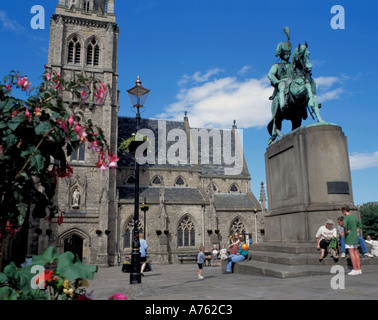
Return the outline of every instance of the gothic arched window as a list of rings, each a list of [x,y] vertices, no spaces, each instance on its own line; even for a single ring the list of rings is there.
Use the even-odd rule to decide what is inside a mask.
[[[99,64],[99,60],[100,52],[99,45],[96,39],[94,37],[90,42],[87,47],[87,65],[96,66],[100,65]]]
[[[242,234],[246,232],[245,226],[243,222],[239,217],[235,218],[231,224],[230,229],[230,234],[233,234],[237,232],[237,233]]]
[[[79,41],[77,37],[75,36],[69,41],[68,46],[68,55],[67,62],[69,63],[80,64],[81,60],[81,46]]]
[[[161,184],[161,180],[159,176],[155,176],[152,181],[152,184],[155,185],[160,185]]]
[[[177,235],[178,247],[196,246],[195,245],[195,229],[194,224],[192,220],[189,216],[185,216],[181,221],[178,227]]]
[[[239,190],[236,184],[234,183],[233,183],[230,188],[230,192],[238,192]]]
[[[131,186],[131,184],[135,184],[135,177],[131,175],[131,176],[128,177],[126,181],[126,184],[130,184]]]
[[[72,161],[85,161],[85,144],[83,143],[84,144],[80,144],[79,148],[77,150],[73,150],[72,153]]]
[[[89,10],[89,1],[88,0],[84,0],[83,3],[83,10],[86,12],[90,11]]]
[[[185,183],[182,177],[178,177],[175,182],[175,185],[178,186],[183,186]]]
[[[210,193],[211,191],[213,192],[217,192],[218,189],[215,183],[211,182],[208,186],[207,191],[207,193]]]

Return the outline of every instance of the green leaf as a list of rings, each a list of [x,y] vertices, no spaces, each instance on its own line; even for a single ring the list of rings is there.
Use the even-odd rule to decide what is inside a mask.
[[[2,273],[0,273],[0,284],[4,283],[9,280],[8,279],[8,278],[6,274]]]
[[[8,134],[10,135],[7,135],[2,138],[5,143],[6,143],[8,149],[9,148],[13,146],[13,145],[17,143],[18,139],[16,135],[12,134]]]
[[[8,126],[8,123],[4,121],[1,121],[0,124],[0,129],[3,129]]]
[[[14,98],[9,98],[5,100],[1,103],[0,104],[0,111],[1,109],[3,113],[9,112],[12,108],[14,106],[15,100]]]
[[[12,118],[12,119],[8,121],[8,124],[7,122],[9,128],[13,131],[15,131],[20,124],[23,120],[22,117],[16,117]]]
[[[43,291],[45,290],[35,289],[28,289],[23,291],[22,291],[21,295],[20,300],[48,300],[47,292]]]
[[[5,286],[0,288],[0,300],[18,300],[18,299],[20,296],[20,294],[15,290],[7,286]]]
[[[42,155],[38,154],[35,156],[37,167],[37,171],[41,171],[44,167],[45,158]]]
[[[50,246],[44,250],[41,255],[38,256],[34,255],[32,257],[31,265],[40,265],[44,266],[48,263],[52,263],[53,262],[59,258],[59,253],[54,247]]]
[[[52,126],[50,122],[48,120],[37,125],[35,129],[35,133],[38,135],[44,134],[52,129]]]
[[[31,267],[19,268],[15,265],[13,261],[10,264],[4,268],[4,272],[17,288],[21,290],[30,288],[30,283],[34,275],[30,272]]]
[[[40,172],[44,167],[44,163],[45,159],[41,154],[37,153],[36,155],[31,155],[30,158],[30,162],[31,166],[33,166],[37,172]]]
[[[73,252],[67,251],[60,256],[57,271],[59,273],[70,281],[73,281],[77,279],[86,279],[93,280],[95,272],[97,272],[97,265],[84,265],[78,258],[74,264],[74,257],[75,259]]]

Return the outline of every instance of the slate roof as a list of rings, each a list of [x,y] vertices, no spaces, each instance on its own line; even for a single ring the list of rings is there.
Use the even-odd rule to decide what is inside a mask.
[[[260,205],[256,199],[253,194],[239,193],[215,193],[214,198],[215,206],[217,210],[244,209],[252,210],[255,208],[259,211]]]
[[[166,125],[166,134],[173,129],[179,129],[185,131],[185,121],[173,121],[153,119],[142,118],[140,128],[150,129],[154,133],[155,139],[155,164],[143,164],[143,167],[177,168],[200,170],[203,175],[225,175],[225,168],[234,166],[233,164],[229,165],[225,164],[222,156],[222,160],[221,164],[213,164],[213,152],[209,152],[209,164],[200,164],[198,165],[190,163],[190,153],[189,144],[187,147],[187,153],[188,164],[172,164],[168,161],[164,164],[158,164],[158,152],[159,140],[161,146],[162,140],[166,138],[159,136],[159,132],[158,127],[159,121],[164,121]],[[136,119],[131,117],[118,117],[118,144],[119,146],[123,139],[129,139],[136,130]],[[131,154],[119,154],[120,159],[118,163],[119,167],[130,167],[134,166],[134,158]],[[223,142],[217,149],[213,145],[213,139],[209,139],[209,150],[213,150],[223,155]],[[201,155],[201,139],[198,139],[198,155],[199,163],[202,158]],[[231,156],[234,156],[235,147],[233,134],[232,133],[231,146]],[[178,140],[170,142],[164,141],[167,150],[179,140],[176,138]],[[239,176],[249,176],[248,170],[243,170]],[[205,129],[209,132],[211,129]],[[224,133],[221,129],[220,132]],[[193,129],[200,130],[195,128]]]
[[[203,204],[206,202],[203,196],[198,188],[194,187],[164,187],[165,191],[164,198],[166,203],[178,203],[183,204],[187,203],[192,204],[194,203],[199,204]],[[159,203],[159,199],[160,187],[150,186],[140,186],[140,191],[139,195],[142,202],[145,197],[148,203]],[[118,186],[119,194],[119,200],[134,200],[135,195],[134,192],[135,189],[134,186]]]

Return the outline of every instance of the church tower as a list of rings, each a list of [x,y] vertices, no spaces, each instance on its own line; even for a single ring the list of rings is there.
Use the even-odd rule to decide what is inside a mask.
[[[105,83],[108,94],[104,104],[98,104],[93,94],[86,101],[84,105],[78,98],[65,93],[63,97],[64,101],[72,111],[82,111],[87,119],[90,119],[103,130],[106,139],[113,153],[117,155],[118,102],[117,75],[117,55],[119,30],[117,25],[114,10],[115,0],[60,0],[50,22],[50,36],[47,69],[53,70],[66,80],[74,80],[78,74],[83,74],[88,78],[93,77]],[[102,172],[94,165],[97,160],[97,154],[85,145],[70,156],[70,163],[74,170],[73,178],[68,181],[60,180],[57,187],[56,200],[60,209],[64,212],[64,223],[58,226],[55,220],[51,223],[44,222],[42,228],[50,231],[48,236],[44,231],[39,238],[39,252],[49,245],[56,246],[61,253],[68,250],[77,254],[84,263],[95,264],[99,266],[106,266],[113,265],[115,258],[115,230],[114,226],[117,209],[115,203],[116,192],[115,171]]]

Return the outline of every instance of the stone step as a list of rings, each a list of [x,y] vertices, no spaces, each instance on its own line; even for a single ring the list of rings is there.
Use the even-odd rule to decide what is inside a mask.
[[[329,254],[321,261],[319,261],[320,252],[316,248],[316,243],[261,243],[263,244],[252,245],[249,250],[248,260],[235,264],[233,269],[235,273],[261,275],[283,278],[305,276],[330,274],[331,268],[336,265],[342,266],[347,270],[352,269],[352,264],[349,255],[344,258],[335,259]],[[378,265],[378,257],[373,258],[361,257],[361,266]]]
[[[316,243],[261,243],[259,244],[252,245],[249,247],[249,251],[256,251],[273,252],[294,253],[292,254],[309,253],[313,253],[317,251],[316,248]]]
[[[259,261],[273,263],[288,265],[333,265],[337,264],[345,266],[351,266],[351,261],[349,255],[344,258],[334,259],[329,253],[321,262],[319,259],[320,253],[295,254],[291,254],[279,252],[273,252],[253,251],[249,251],[249,259],[255,261]],[[378,265],[378,259],[376,256],[375,258],[361,257],[362,264],[371,265]]]
[[[271,263],[266,262],[249,260],[244,262],[236,263],[234,267],[234,273],[238,274],[255,275],[268,276],[278,278],[285,278],[306,276],[319,275],[326,275],[330,274],[332,266],[328,265],[321,265],[317,266],[309,265],[287,265]]]

